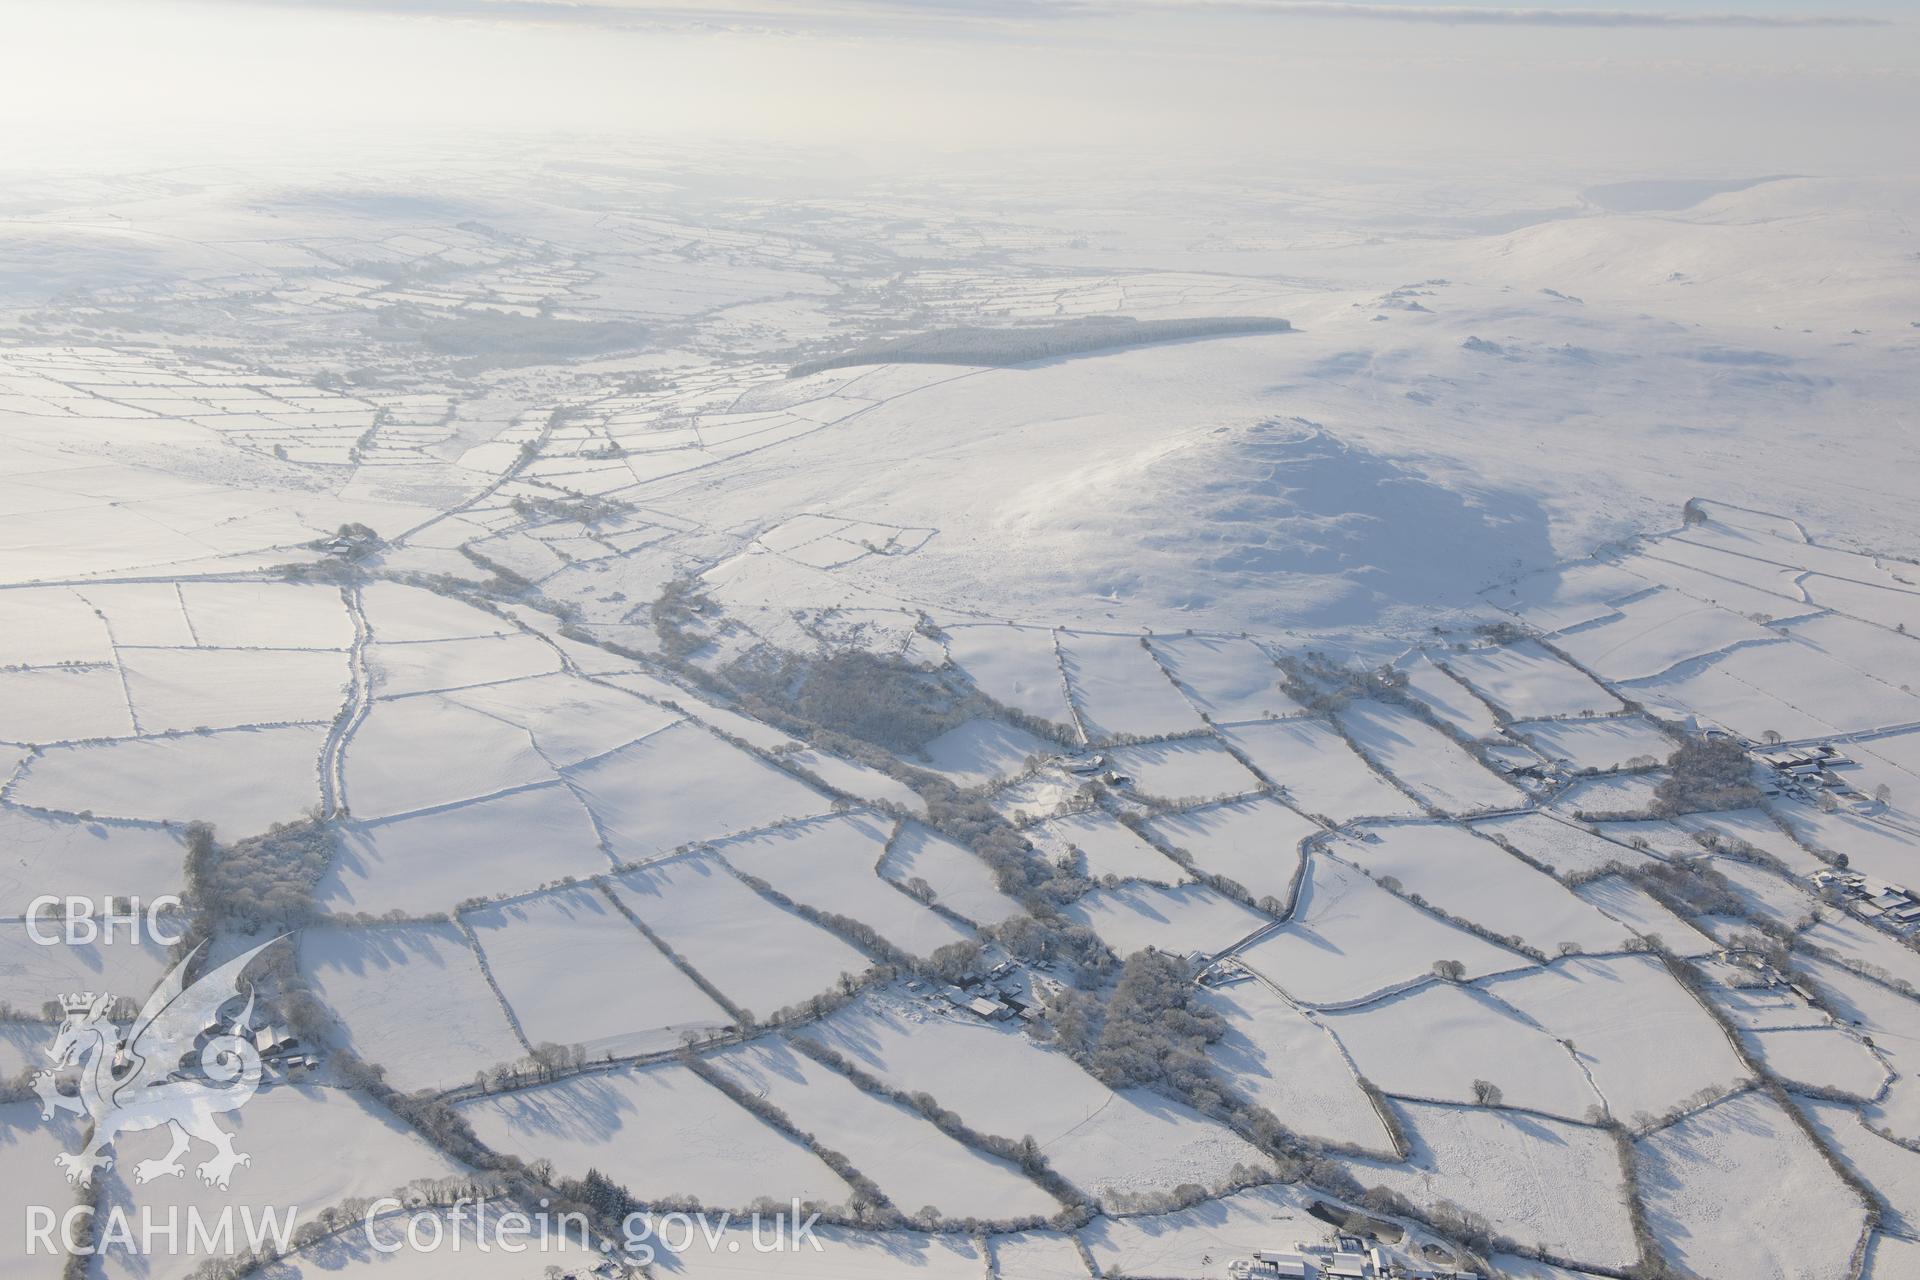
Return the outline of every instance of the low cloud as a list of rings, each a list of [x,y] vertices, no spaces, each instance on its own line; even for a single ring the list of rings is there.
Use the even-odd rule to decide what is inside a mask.
[[[1699,12],[1656,10],[1368,3],[1363,0],[825,0],[719,5],[688,0],[509,0],[269,0],[283,5],[430,18],[623,28],[684,27],[766,29],[845,28],[871,23],[893,27],[920,22],[947,24],[966,21],[1053,20],[1155,10],[1229,11],[1277,17],[1422,24],[1591,28],[1686,28],[1715,27],[1792,29],[1889,25],[1886,19],[1866,15]]]
[[[1721,27],[1788,28],[1886,25],[1885,20],[1864,15],[1704,13],[1611,9],[1563,9],[1436,5],[1376,4],[1335,0],[1187,0],[1190,5],[1290,16],[1455,25],[1504,25],[1558,27]]]

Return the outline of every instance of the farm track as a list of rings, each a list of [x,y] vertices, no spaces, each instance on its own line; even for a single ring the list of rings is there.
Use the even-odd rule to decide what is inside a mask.
[[[320,756],[321,809],[324,819],[335,820],[349,816],[346,780],[346,752],[349,741],[369,713],[373,698],[371,673],[367,658],[367,647],[373,638],[371,626],[365,614],[360,587],[351,585],[340,590],[354,628],[354,635],[349,654],[350,682],[347,699],[329,731]]]

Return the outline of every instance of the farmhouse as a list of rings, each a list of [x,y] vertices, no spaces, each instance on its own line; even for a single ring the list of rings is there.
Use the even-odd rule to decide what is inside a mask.
[[[1811,747],[1771,748],[1754,751],[1752,756],[1769,769],[1769,792],[1775,794],[1785,793],[1809,798],[1826,791],[1852,795],[1854,789],[1836,770],[1850,767],[1855,763],[1831,744],[1820,744]]]
[[[1386,1262],[1378,1249],[1369,1250],[1358,1236],[1341,1235],[1334,1246],[1319,1244],[1296,1244],[1294,1251],[1257,1251],[1249,1258],[1237,1260],[1229,1266],[1229,1276],[1237,1280],[1267,1280],[1272,1277],[1290,1280],[1378,1280],[1388,1274]]]
[[[1525,782],[1548,784],[1558,782],[1570,775],[1569,762],[1561,761],[1546,762],[1536,761],[1524,762],[1510,758],[1497,759],[1498,768],[1509,778]]]
[[[1831,902],[1835,901],[1855,916],[1898,934],[1920,925],[1920,897],[1904,886],[1875,882],[1858,872],[1840,872],[1824,869],[1814,872],[1810,878],[1817,890]]]
[[[286,1028],[269,1025],[256,1031],[253,1036],[254,1046],[263,1058],[287,1052],[297,1045],[297,1038]]]
[[[1230,1265],[1228,1274],[1235,1280],[1268,1280],[1275,1277],[1284,1280],[1310,1280],[1309,1264],[1299,1254],[1256,1251],[1250,1259],[1240,1259]]]
[[[997,1000],[989,999],[983,996],[969,998],[965,1005],[967,1011],[984,1020],[991,1021],[1001,1021],[1012,1017],[1016,1011],[1007,1004]]]
[[[1865,876],[1859,873],[1842,873],[1823,869],[1813,873],[1811,878],[1817,889],[1831,888],[1847,898],[1864,900],[1873,897],[1872,892],[1867,888]]]
[[[980,978],[966,980],[961,985],[944,987],[937,998],[957,1013],[963,1013],[991,1022],[1007,1021],[1017,1015],[1029,1016],[1031,1011],[1028,1005],[995,988],[987,986]]]
[[[1437,1269],[1396,1249],[1370,1244],[1359,1235],[1339,1234],[1333,1243],[1297,1242],[1291,1251],[1261,1250],[1229,1264],[1227,1275],[1234,1280],[1443,1280],[1480,1280],[1478,1273],[1443,1267]]]
[[[1763,953],[1746,948],[1726,948],[1714,953],[1716,959],[1727,964],[1741,967],[1756,975],[1766,987],[1776,987],[1788,985],[1787,978],[1766,959]]]
[[[1230,957],[1218,960],[1206,965],[1197,975],[1197,981],[1201,986],[1215,988],[1229,987],[1252,979],[1253,974],[1236,960]]]

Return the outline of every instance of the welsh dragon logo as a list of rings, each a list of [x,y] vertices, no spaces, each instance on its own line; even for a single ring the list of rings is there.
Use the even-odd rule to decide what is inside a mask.
[[[155,989],[124,1037],[108,1015],[112,995],[71,995],[61,1001],[66,1016],[48,1053],[55,1066],[36,1073],[32,1083],[41,1100],[43,1121],[64,1110],[91,1119],[92,1135],[81,1151],[55,1156],[69,1182],[85,1186],[114,1160],[106,1153],[119,1134],[165,1127],[171,1130],[171,1148],[162,1159],[139,1161],[134,1172],[138,1184],[185,1173],[180,1161],[195,1140],[212,1146],[215,1153],[196,1170],[201,1181],[225,1190],[236,1167],[252,1163],[214,1119],[218,1113],[236,1111],[254,1096],[262,1075],[262,1059],[249,1034],[254,994],[239,990],[242,971],[272,941],[238,956],[188,986],[184,977],[199,948],[172,970]],[[222,1031],[220,1010],[245,994],[246,1005]],[[59,1083],[78,1067],[78,1093],[62,1093]]]

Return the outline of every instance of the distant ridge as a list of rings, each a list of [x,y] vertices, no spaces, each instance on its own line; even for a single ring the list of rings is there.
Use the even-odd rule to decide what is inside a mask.
[[[1090,353],[1152,343],[1214,337],[1290,332],[1289,320],[1264,317],[1220,317],[1141,321],[1128,317],[1094,317],[1050,325],[1001,328],[962,327],[928,332],[793,365],[786,376],[795,378],[832,369],[883,363],[927,363],[1007,367],[1055,357]]]

